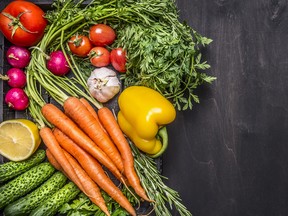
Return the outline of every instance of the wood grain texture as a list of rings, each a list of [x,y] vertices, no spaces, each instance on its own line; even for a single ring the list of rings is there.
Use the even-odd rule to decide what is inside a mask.
[[[205,86],[199,90],[200,96],[200,104],[194,106],[194,110],[178,113],[177,120],[168,128],[170,136],[170,146],[164,156],[163,174],[169,178],[167,184],[179,191],[186,206],[196,216],[246,216],[271,215],[275,216],[288,215],[287,178],[287,155],[288,151],[287,122],[288,63],[287,26],[287,1],[242,0],[214,0],[181,0],[177,1],[183,21],[187,20],[189,24],[200,33],[213,39],[213,43],[205,51],[206,58],[212,67],[209,73],[219,78],[210,86]]]

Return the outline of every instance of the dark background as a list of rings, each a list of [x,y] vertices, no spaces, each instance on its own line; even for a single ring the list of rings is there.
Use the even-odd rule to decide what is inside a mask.
[[[204,56],[212,68],[206,72],[218,79],[211,85],[203,86],[197,90],[200,97],[200,104],[195,104],[192,110],[177,113],[177,118],[168,128],[170,141],[169,147],[163,158],[163,175],[168,177],[167,185],[178,191],[186,207],[196,216],[288,216],[288,157],[288,137],[287,133],[288,125],[287,116],[288,94],[288,21],[287,0],[176,0],[180,13],[181,19],[187,21],[190,26],[203,35],[213,39],[213,43],[203,50]],[[1,0],[0,9],[9,1]],[[1,49],[3,50],[3,38],[0,38]],[[4,111],[4,120],[9,114]],[[0,95],[0,103],[4,98]],[[0,90],[3,91],[1,81]],[[50,1],[37,1],[41,3]]]
[[[170,140],[170,147],[164,157],[163,173],[170,178],[167,184],[179,191],[187,207],[196,216],[283,216],[288,215],[287,177],[288,134],[287,136],[288,120],[287,108],[288,102],[288,47],[287,43],[288,11],[286,0],[182,0],[177,2],[180,10],[181,18],[187,20],[192,27],[202,34],[213,39],[213,43],[205,50],[206,58],[212,67],[209,73],[219,78],[210,86],[205,86],[199,90],[201,102],[190,111],[179,113],[177,119],[169,128]]]

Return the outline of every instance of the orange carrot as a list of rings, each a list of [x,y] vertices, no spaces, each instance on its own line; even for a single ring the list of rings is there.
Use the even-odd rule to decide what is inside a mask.
[[[89,138],[75,123],[58,108],[55,105],[51,104],[47,104],[42,107],[41,111],[43,115],[46,119],[48,121],[52,124],[59,129],[76,143],[81,146],[84,150],[88,152],[102,164],[114,174],[116,178],[121,179],[122,175],[119,171],[116,166],[108,156]]]
[[[64,174],[64,172],[61,166],[52,154],[48,148],[46,150],[46,155],[49,162],[53,167],[59,171],[63,172]]]
[[[101,192],[99,188],[96,184],[81,167],[75,159],[68,153],[64,150],[62,149],[68,161],[71,165],[75,171],[85,191],[82,191],[88,196],[89,194],[89,199],[101,209],[105,214],[109,216],[110,214],[105,203],[105,201],[102,196]],[[52,154],[48,148],[46,150],[46,155],[48,160],[52,165],[55,168],[60,171],[61,171],[67,176],[63,170],[61,166]]]
[[[124,170],[125,176],[126,176],[129,183],[138,195],[142,198],[147,201],[151,201],[147,196],[145,191],[141,185],[140,180],[134,169],[134,160],[131,149],[128,142],[120,128],[113,114],[109,108],[105,107],[99,109],[98,112],[99,119],[119,150],[121,154],[123,160],[124,166]]]
[[[81,103],[82,101],[82,103],[95,119],[99,124],[105,133],[107,133],[102,125],[103,124],[101,124],[96,111],[95,110],[88,101],[84,98],[81,98],[79,99]]]
[[[63,105],[64,109],[66,115],[72,119],[97,145],[101,148],[114,163],[121,172],[123,172],[124,168],[120,153],[117,148],[111,140],[109,136],[102,130],[100,125],[93,116],[78,98],[74,97],[70,97],[66,99]]]
[[[51,129],[47,127],[44,127],[40,129],[40,132],[39,132],[42,139],[42,140],[53,156],[59,164],[60,166],[70,179],[72,181],[81,189],[79,190],[83,190],[83,188],[79,179],[73,168],[65,156],[63,150],[60,146],[53,133]]]
[[[67,159],[74,169],[82,184],[84,189],[84,193],[88,196],[90,200],[100,208],[106,215],[110,216],[110,214],[105,203],[105,201],[98,186],[96,184],[83,169],[79,164],[68,152],[64,151],[64,153]]]
[[[91,178],[95,181],[98,186],[102,189],[124,208],[132,215],[136,215],[135,211],[131,204],[128,200],[123,194],[120,190],[111,180],[105,173],[103,169],[99,163],[89,154],[82,149],[67,136],[60,131],[55,129],[53,132],[60,145],[75,158]]]

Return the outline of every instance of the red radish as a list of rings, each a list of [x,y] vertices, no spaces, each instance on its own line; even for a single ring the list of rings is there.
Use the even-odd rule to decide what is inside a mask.
[[[0,79],[5,80],[6,80],[9,86],[15,88],[21,88],[25,87],[26,83],[26,75],[24,71],[18,68],[10,68],[7,72],[5,76],[4,76],[0,74]]]
[[[53,73],[55,75],[59,76],[63,76],[67,74],[70,70],[70,68],[63,52],[59,50],[60,51],[55,51],[51,53],[47,61],[47,69]]]
[[[10,65],[16,68],[24,68],[29,64],[31,55],[29,50],[26,48],[13,45],[8,48],[6,55],[7,60]]]
[[[5,103],[11,108],[18,111],[25,110],[29,105],[29,99],[24,90],[20,88],[11,88],[6,94],[5,99]]]

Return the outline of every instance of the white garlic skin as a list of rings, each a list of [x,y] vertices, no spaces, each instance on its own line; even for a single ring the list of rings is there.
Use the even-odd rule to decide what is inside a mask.
[[[120,90],[120,86],[121,84],[118,78],[116,72],[106,67],[100,67],[102,68],[97,68],[92,71],[90,76],[87,81],[88,88],[92,96],[99,101],[99,102],[104,103],[108,101],[114,97]]]

